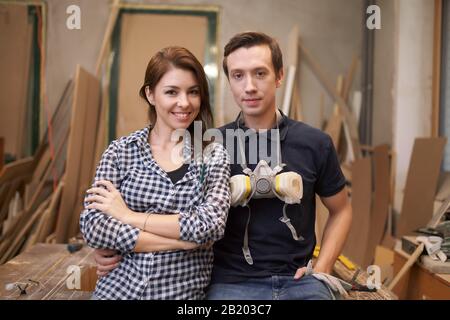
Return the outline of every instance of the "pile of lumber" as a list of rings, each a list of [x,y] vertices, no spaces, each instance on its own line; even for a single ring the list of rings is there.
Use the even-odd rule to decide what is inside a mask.
[[[92,182],[95,168],[98,120],[100,113],[100,82],[78,65],[74,81],[69,81],[52,118],[50,127],[34,156],[5,165],[0,173],[0,264],[5,262],[21,251],[38,242],[66,242],[69,238],[77,235],[79,229],[78,224],[79,216],[82,211],[85,192]]]
[[[25,158],[3,165],[3,154],[6,141],[0,137],[0,202],[0,264],[4,263],[26,249],[39,242],[54,243],[66,243],[71,238],[79,235],[79,218],[82,211],[85,193],[92,183],[96,166],[107,143],[107,95],[109,88],[109,77],[111,65],[110,40],[119,9],[119,0],[114,0],[100,52],[96,64],[94,76],[78,65],[75,71],[74,79],[68,82],[53,115],[47,115],[47,130],[37,150],[32,157]],[[45,90],[41,90],[43,109],[48,110]],[[42,57],[45,63],[45,56],[42,52]]]

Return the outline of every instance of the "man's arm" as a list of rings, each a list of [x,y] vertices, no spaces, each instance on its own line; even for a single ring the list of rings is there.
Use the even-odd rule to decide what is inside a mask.
[[[172,239],[145,232],[140,230],[136,243],[136,245],[133,251],[136,252],[154,252],[172,250],[191,250],[199,247],[199,245],[193,242]],[[122,257],[118,251],[109,249],[94,249],[94,258],[97,264],[97,272],[98,276],[104,276],[117,267]]]
[[[351,226],[352,216],[352,210],[348,195],[348,192],[346,186],[341,191],[334,195],[329,197],[321,197],[322,202],[329,211],[329,216],[323,234],[319,256],[314,267],[314,271],[317,272],[331,273],[336,260],[341,253]]]

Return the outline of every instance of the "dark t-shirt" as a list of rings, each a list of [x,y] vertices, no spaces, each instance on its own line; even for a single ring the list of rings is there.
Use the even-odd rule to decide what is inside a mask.
[[[166,172],[173,184],[175,184],[184,177],[185,174],[187,173],[189,165],[187,164],[183,164],[182,166],[172,171]]]
[[[251,211],[251,218],[248,229],[249,246],[254,263],[250,265],[246,262],[242,251],[245,228],[248,216],[248,207],[230,207],[224,238],[214,244],[215,259],[211,283],[241,281],[251,277],[264,277],[272,275],[294,275],[297,269],[304,266],[311,259],[316,242],[315,233],[315,193],[325,198],[337,194],[345,185],[345,179],[340,168],[336,152],[331,139],[327,134],[304,123],[292,120],[283,115],[278,124],[281,144],[281,161],[286,164],[282,172],[294,171],[301,175],[303,182],[303,197],[300,204],[287,205],[287,214],[296,230],[298,235],[303,236],[305,240],[301,241],[294,240],[291,232],[287,226],[278,219],[282,216],[284,202],[277,198],[265,199],[252,199],[249,203]],[[231,157],[231,175],[243,174],[241,166],[238,161],[237,139],[232,147],[227,147]],[[239,129],[248,130],[238,116],[236,121],[220,128],[225,138],[227,129]],[[260,139],[267,139],[268,152],[270,156],[270,132],[263,134],[257,134],[258,144]],[[246,158],[249,159],[249,144],[252,140],[247,137],[245,141]],[[248,164],[249,169],[254,170],[257,164]],[[269,163],[272,168],[276,165]],[[224,142],[226,147],[226,138]]]

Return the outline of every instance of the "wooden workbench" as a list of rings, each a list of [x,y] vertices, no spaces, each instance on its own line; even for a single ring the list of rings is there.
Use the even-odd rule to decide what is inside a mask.
[[[350,291],[349,296],[344,299],[348,300],[393,300],[397,299],[397,296],[382,285],[380,289],[375,292]],[[338,260],[335,264],[333,271],[335,275],[344,280],[350,282],[353,277],[355,270],[350,270],[345,267],[343,263]],[[361,271],[356,278],[356,282],[365,286],[368,276],[366,272]]]
[[[72,265],[85,266],[93,266],[95,263],[93,259],[93,250],[85,246],[79,251],[72,254],[68,252],[65,244],[37,244],[8,262],[0,266],[0,299],[5,300],[77,300],[89,300],[92,293],[88,291],[68,290],[66,283],[68,277],[67,268]],[[15,283],[23,283],[22,288],[28,284],[25,294],[21,295],[20,290],[16,287],[12,290],[7,290],[6,285]]]
[[[393,290],[397,294],[400,299],[417,300],[429,299],[440,300],[450,300],[450,274],[442,274],[434,273],[427,269],[424,265],[417,261],[398,283]],[[398,246],[394,249],[394,275],[398,272],[406,262],[410,256]]]

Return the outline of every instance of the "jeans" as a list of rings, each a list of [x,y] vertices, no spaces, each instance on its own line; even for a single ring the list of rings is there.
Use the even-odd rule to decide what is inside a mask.
[[[208,287],[206,295],[206,300],[335,300],[336,298],[330,288],[322,282],[311,276],[304,276],[298,280],[294,280],[292,276],[281,276],[275,275],[270,277],[260,278],[251,278],[242,282],[232,283],[213,283]]]

